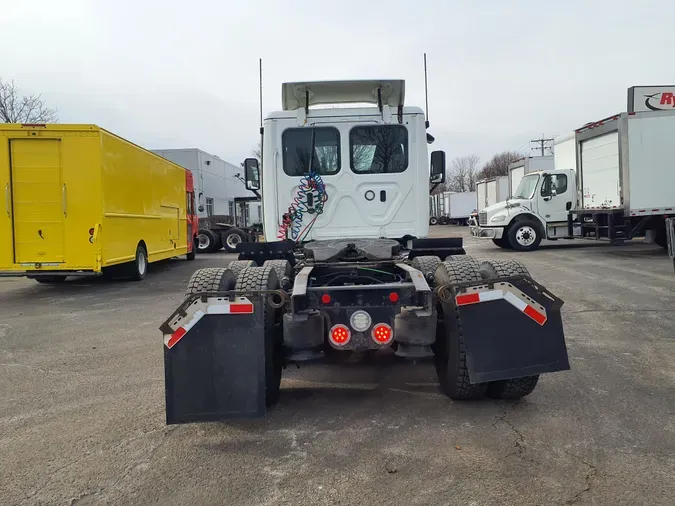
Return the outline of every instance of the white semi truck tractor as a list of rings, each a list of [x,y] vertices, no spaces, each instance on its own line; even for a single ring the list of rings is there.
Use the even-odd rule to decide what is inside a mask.
[[[436,150],[429,156],[427,146],[433,139],[421,108],[404,106],[404,81],[398,80],[285,83],[282,89],[282,110],[269,114],[263,125],[262,166],[254,158],[244,161],[247,188],[261,190],[265,242],[238,244],[239,259],[221,267],[196,270],[187,287],[185,300],[163,324],[167,424],[263,416],[279,398],[282,372],[285,366],[335,358],[337,354],[391,352],[410,361],[430,360],[435,366],[440,387],[450,398],[464,400],[488,396],[513,400],[532,393],[541,374],[569,369],[560,310],[562,301],[531,278],[525,266],[513,261],[479,261],[465,255],[461,238],[429,238],[429,187],[445,181],[445,153]],[[336,109],[312,107],[340,104]]]

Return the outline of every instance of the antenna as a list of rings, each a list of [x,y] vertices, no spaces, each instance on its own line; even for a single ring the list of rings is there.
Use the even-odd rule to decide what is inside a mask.
[[[262,57],[259,60],[259,98],[260,128],[260,132],[262,136],[263,130],[263,70]]]
[[[428,89],[427,68],[427,55],[428,54],[424,53],[424,70],[425,88],[425,92],[426,118],[425,125],[428,129],[430,125],[429,118],[428,93]]]

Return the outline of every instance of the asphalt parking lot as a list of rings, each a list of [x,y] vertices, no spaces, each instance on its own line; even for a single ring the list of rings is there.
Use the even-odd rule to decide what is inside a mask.
[[[223,253],[197,257],[195,262],[177,260],[154,266],[144,283],[75,279],[55,288],[23,279],[0,279],[0,504],[38,504],[351,505],[627,504],[673,505],[675,494],[675,274],[664,252],[651,245],[636,244],[622,247],[553,243],[534,253],[516,254],[470,238],[466,240],[467,253],[480,257],[521,259],[538,281],[564,300],[563,314],[572,371],[543,376],[534,394],[521,401],[452,402],[439,391],[431,364],[404,365],[384,355],[373,364],[319,365],[285,370],[280,404],[264,421],[171,426],[164,424],[162,341],[157,326],[178,306],[188,279],[196,268],[225,265],[234,257]],[[433,234],[466,234],[466,228],[433,227]]]

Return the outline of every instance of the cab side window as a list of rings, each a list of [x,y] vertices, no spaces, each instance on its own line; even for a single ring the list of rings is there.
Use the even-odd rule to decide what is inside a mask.
[[[567,176],[564,174],[558,174],[554,175],[547,175],[546,180],[541,189],[541,196],[549,196],[553,194],[553,190],[555,190],[555,194],[558,195],[565,193],[567,189]]]

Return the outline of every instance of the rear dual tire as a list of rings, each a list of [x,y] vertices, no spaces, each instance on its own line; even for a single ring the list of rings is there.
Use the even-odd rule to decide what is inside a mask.
[[[475,384],[471,384],[466,359],[466,351],[460,313],[455,304],[445,304],[439,312],[435,350],[435,362],[438,380],[444,393],[453,400],[472,400],[487,396],[500,399],[518,399],[530,394],[535,388],[539,380],[539,375]],[[516,261],[485,261],[477,265],[477,260],[471,259],[471,261],[446,261],[439,265],[435,275],[435,286],[447,284],[470,282],[520,275],[530,276],[528,270]]]
[[[271,306],[268,302],[268,295],[260,295],[260,306],[263,312],[265,360],[266,405],[271,406],[277,402],[280,394],[280,385],[284,358],[282,320],[282,310]],[[275,269],[269,265],[260,267],[247,267],[242,270],[237,278],[235,290],[240,291],[262,291],[279,289],[279,281]]]

